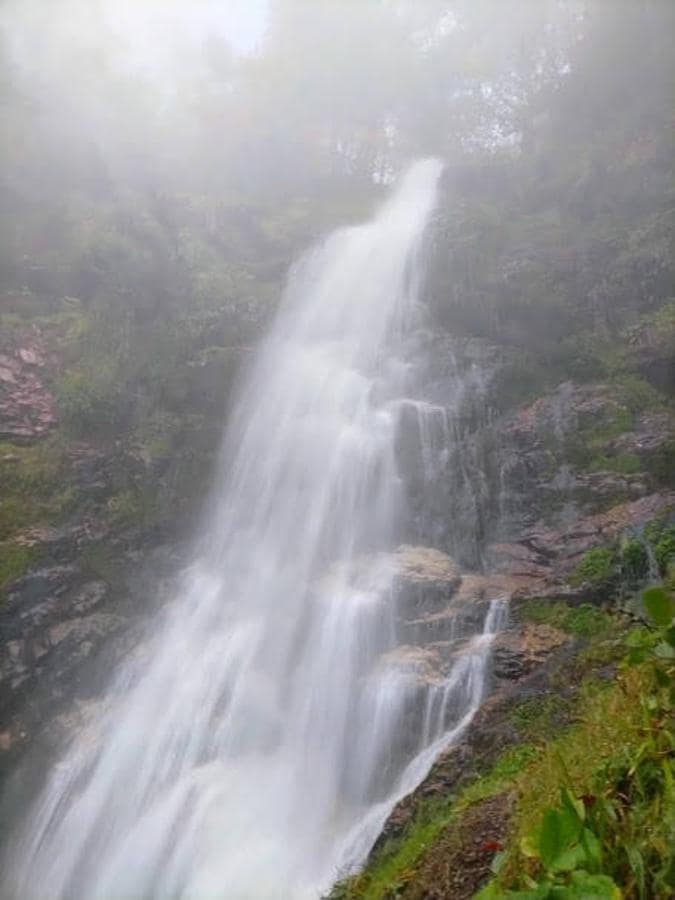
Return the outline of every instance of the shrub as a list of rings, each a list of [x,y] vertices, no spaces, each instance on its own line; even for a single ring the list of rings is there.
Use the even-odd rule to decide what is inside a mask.
[[[671,526],[662,533],[659,538],[654,547],[654,554],[661,574],[665,575],[671,562],[675,561],[675,526]]]
[[[621,551],[621,572],[623,577],[631,583],[636,584],[646,578],[649,572],[649,557],[647,549],[644,542],[634,539],[629,539],[622,544]]]
[[[593,587],[601,587],[609,584],[616,574],[615,552],[610,548],[598,547],[590,550],[585,554],[570,577],[570,583],[574,585],[588,584]]]

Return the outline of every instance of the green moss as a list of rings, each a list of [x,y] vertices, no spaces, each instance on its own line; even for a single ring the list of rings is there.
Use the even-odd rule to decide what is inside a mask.
[[[459,816],[469,806],[477,802],[503,793],[533,760],[537,759],[540,753],[540,748],[534,744],[528,743],[523,743],[506,750],[497,760],[489,771],[472,782],[460,793],[454,806],[454,816]]]
[[[24,546],[8,542],[0,543],[0,592],[4,591],[9,585],[24,574],[35,559],[37,554],[34,548]]]
[[[535,600],[530,600],[518,606],[517,614],[521,619],[541,624],[548,624],[569,634],[579,637],[588,637],[607,634],[616,628],[615,620],[605,611],[589,604],[584,604],[577,606],[571,606],[561,601]]]
[[[577,586],[584,584],[588,584],[594,587],[598,587],[608,584],[616,573],[616,556],[614,550],[606,547],[597,547],[588,551],[584,555],[569,578],[570,584]]]
[[[53,524],[73,506],[76,498],[68,469],[67,446],[59,433],[41,442],[30,446],[13,445],[7,442],[0,443],[0,480],[3,485],[3,494],[0,500],[0,540],[7,539],[25,527],[44,523]]]
[[[588,471],[608,471],[626,475],[635,474],[641,470],[641,461],[637,455],[629,452],[626,452],[611,456],[601,454],[592,458],[586,467]]]
[[[562,725],[566,723],[571,711],[571,701],[557,694],[551,694],[527,698],[516,705],[510,713],[509,719],[519,732],[529,740],[544,740],[549,738],[561,729]]]
[[[158,514],[157,500],[152,490],[147,487],[143,490],[135,488],[122,490],[110,497],[106,504],[110,522],[113,526],[123,528],[136,527],[144,527],[152,523]]]

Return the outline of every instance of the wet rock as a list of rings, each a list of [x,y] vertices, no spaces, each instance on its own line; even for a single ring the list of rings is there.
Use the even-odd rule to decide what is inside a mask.
[[[33,330],[23,345],[10,348],[0,355],[0,437],[20,441],[30,441],[44,436],[55,426],[57,419],[55,398],[47,386],[40,370],[45,364],[46,354],[38,331]]]
[[[565,643],[567,639],[564,633],[546,624],[525,623],[522,627],[503,632],[496,637],[493,647],[494,673],[495,677],[511,681],[519,680],[544,663],[551,653]]]
[[[462,582],[458,566],[447,554],[433,548],[404,545],[389,555],[389,562],[393,568],[394,574],[393,587],[398,613],[404,619],[409,619],[424,611],[439,608],[447,603]]]
[[[642,497],[634,501],[618,504],[605,512],[579,518],[567,527],[557,529],[543,526],[524,531],[519,540],[512,543],[496,543],[489,546],[486,553],[487,563],[495,572],[522,579],[520,587],[514,592],[514,596],[550,595],[561,592],[572,597],[576,592],[567,585],[567,579],[585,553],[592,548],[609,542],[626,531],[640,528],[655,518],[675,509],[675,491],[666,491]]]
[[[608,449],[613,453],[632,453],[638,456],[651,455],[659,449],[672,434],[672,420],[670,414],[649,411],[641,414],[632,429],[609,442]]]
[[[427,685],[442,685],[446,673],[445,668],[446,662],[438,648],[422,647],[411,645],[401,645],[381,657],[378,666],[380,670],[395,678],[408,682],[411,688],[422,688]]]
[[[96,519],[89,517],[78,522],[55,527],[42,526],[25,529],[14,536],[13,542],[23,546],[39,548],[40,556],[59,560],[61,562],[68,561],[80,555],[88,545],[100,542],[109,532],[109,526],[101,519]]]

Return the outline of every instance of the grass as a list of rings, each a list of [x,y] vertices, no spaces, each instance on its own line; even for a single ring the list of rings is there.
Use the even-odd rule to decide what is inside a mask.
[[[500,878],[504,883],[519,879],[522,862],[519,855],[520,842],[540,823],[545,811],[558,802],[561,782],[570,781],[577,796],[593,793],[595,776],[619,752],[638,748],[643,740],[642,730],[643,720],[640,698],[648,687],[646,670],[637,668],[623,674],[618,682],[611,684],[600,682],[587,682],[578,707],[578,722],[554,739],[543,744],[537,757],[521,772],[514,785],[517,795],[508,852]]]
[[[603,636],[614,633],[617,627],[615,619],[607,612],[590,604],[582,604],[578,606],[573,606],[561,601],[531,600],[521,604],[518,608],[517,614],[521,619],[539,624],[546,624],[559,629],[576,637],[584,637]]]
[[[4,592],[9,585],[24,574],[36,557],[35,548],[27,547],[7,542],[0,544],[0,592]]]
[[[527,737],[527,741],[504,751],[489,770],[472,781],[456,795],[430,801],[422,807],[402,837],[388,842],[376,854],[364,872],[340,883],[331,895],[332,900],[382,900],[399,895],[416,875],[422,860],[433,851],[437,841],[455,828],[469,809],[484,800],[506,793],[516,797],[508,845],[500,865],[499,883],[519,884],[525,870],[520,848],[523,841],[541,822],[546,810],[558,802],[561,782],[571,784],[577,797],[596,790],[598,773],[622,755],[634,753],[642,742],[644,721],[640,699],[650,687],[648,671],[642,666],[626,670],[614,683],[592,680],[584,682],[573,705],[556,696],[526,699],[512,710],[509,718]],[[559,720],[568,718],[571,708],[574,712],[574,723],[560,727]]]
[[[601,454],[592,458],[586,467],[589,472],[612,472],[617,474],[628,475],[640,473],[642,467],[641,461],[637,455],[629,452],[625,452],[610,456]]]
[[[502,753],[490,769],[463,788],[458,795],[428,801],[421,805],[414,820],[401,838],[390,840],[377,852],[373,861],[364,872],[346,880],[336,887],[331,895],[331,900],[350,900],[355,897],[361,900],[382,900],[400,888],[409,880],[415,864],[434,844],[438,837],[454,824],[472,805],[503,793],[528,763],[538,755],[538,749],[532,744],[520,744]]]
[[[548,739],[558,732],[562,725],[568,721],[575,705],[572,700],[555,693],[551,693],[547,695],[539,695],[527,698],[516,705],[509,715],[509,720],[526,739],[535,742]]]
[[[69,478],[66,444],[58,433],[41,442],[30,446],[15,445],[7,442],[0,442],[0,480],[3,484],[3,494],[0,504],[0,540],[6,540],[24,527],[45,523],[54,524],[75,502],[75,492]]]

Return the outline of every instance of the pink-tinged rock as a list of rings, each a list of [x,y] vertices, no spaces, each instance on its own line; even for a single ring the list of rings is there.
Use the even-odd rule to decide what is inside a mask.
[[[36,365],[40,366],[44,364],[44,360],[38,354],[34,349],[24,348],[20,348],[18,351],[19,358],[25,363],[29,365]]]

